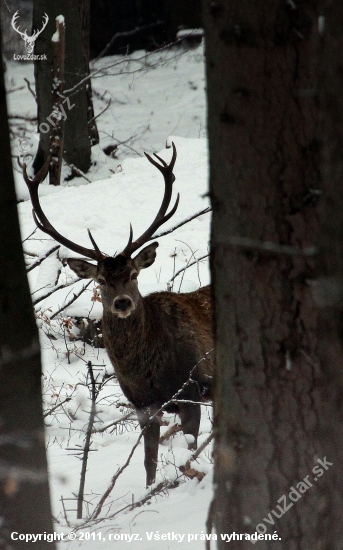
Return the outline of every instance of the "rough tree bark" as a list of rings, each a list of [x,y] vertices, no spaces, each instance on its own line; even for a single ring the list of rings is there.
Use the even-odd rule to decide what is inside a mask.
[[[343,216],[343,108],[342,100],[343,80],[343,3],[339,0],[333,0],[327,3],[325,13],[325,29],[321,44],[319,100],[321,111],[323,143],[322,168],[322,179],[323,195],[320,203],[319,276],[314,286],[314,296],[320,309],[318,328],[319,343],[318,352],[321,359],[322,374],[324,383],[320,389],[323,405],[320,411],[320,430],[318,434],[323,447],[331,456],[335,466],[330,471],[330,476],[325,477],[327,494],[320,513],[321,528],[325,531],[326,539],[324,548],[335,550],[342,547],[343,448],[343,413],[342,409],[343,379]]]
[[[71,2],[64,0],[57,2],[50,0],[34,0],[33,7],[33,28],[41,29],[43,14],[47,13],[49,20],[47,26],[37,39],[35,43],[35,55],[47,55],[47,60],[41,60],[35,61],[35,74],[38,111],[38,126],[43,123],[45,124],[53,109],[52,88],[53,49],[51,39],[56,29],[55,18],[59,15],[63,15],[65,19],[66,52],[65,61],[65,80],[64,89],[67,90],[72,88],[89,74],[88,53],[84,47],[86,32],[82,28],[81,21],[88,21],[87,0],[83,0],[79,2]],[[70,109],[66,101],[63,105],[67,116],[64,127],[64,159],[84,172],[88,171],[90,165],[91,147],[91,139],[96,139],[95,123],[91,124],[91,132],[89,122],[92,111],[90,95],[90,82],[83,85],[70,95]],[[38,151],[34,163],[34,168],[37,172],[47,157],[50,145],[51,131],[40,132],[40,141]]]
[[[341,549],[343,533],[342,471],[342,413],[338,398],[342,382],[332,394],[334,381],[327,374],[342,371],[341,341],[331,359],[330,369],[325,373],[321,359],[322,334],[317,329],[319,310],[314,298],[316,272],[314,251],[319,231],[318,199],[320,195],[320,152],[318,101],[318,2],[311,0],[299,2],[234,0],[204,1],[207,60],[209,140],[210,144],[210,189],[213,206],[212,267],[216,312],[217,363],[215,397],[215,496],[210,513],[217,535],[225,533],[277,532],[280,540],[258,542],[259,548],[310,549],[314,548]],[[251,547],[251,541],[231,540],[230,547],[244,550]],[[336,177],[340,182],[335,192],[342,189],[342,171]],[[219,538],[218,548],[226,548],[227,543]],[[341,239],[334,252],[343,252]],[[335,430],[331,425],[335,413]]]
[[[0,152],[1,159],[0,168],[0,302],[0,516],[1,520],[0,545],[4,550],[12,548],[20,550],[28,547],[26,541],[11,540],[11,532],[40,534],[53,532],[50,504],[44,436],[44,425],[42,413],[41,373],[39,341],[25,269],[17,212],[13,177],[2,63],[0,63]],[[35,541],[35,548],[42,549],[47,547],[47,541]],[[48,545],[54,550],[55,546],[53,542]]]

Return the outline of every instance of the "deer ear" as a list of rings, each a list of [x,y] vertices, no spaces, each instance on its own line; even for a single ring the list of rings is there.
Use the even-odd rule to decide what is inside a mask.
[[[141,250],[133,260],[136,268],[139,271],[150,266],[154,263],[156,256],[156,249],[159,245],[159,242],[154,242]]]
[[[95,279],[97,275],[97,266],[83,260],[75,259],[67,259],[67,262],[70,268],[81,278],[91,278]]]

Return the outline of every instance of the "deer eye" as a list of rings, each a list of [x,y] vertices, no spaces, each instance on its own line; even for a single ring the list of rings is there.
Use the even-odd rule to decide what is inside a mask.
[[[133,280],[137,279],[138,275],[137,271],[136,273],[135,271],[133,274],[132,272],[131,279],[132,280]]]
[[[106,281],[103,279],[98,279],[98,284],[101,285],[106,285]]]

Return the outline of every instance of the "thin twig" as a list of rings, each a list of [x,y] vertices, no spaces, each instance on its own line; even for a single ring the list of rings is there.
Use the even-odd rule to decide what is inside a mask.
[[[67,287],[72,285],[76,282],[77,282],[82,279],[78,279],[74,280],[69,283],[62,283],[56,286],[48,292],[42,296],[39,297],[32,301],[33,305],[35,305],[47,298],[55,292],[63,288],[67,288]]]
[[[190,261],[193,259],[191,258],[195,258],[195,253],[189,245],[183,241],[179,240],[179,242],[180,242],[188,247],[191,253],[191,255],[186,264],[185,268],[182,269],[183,273],[182,274],[181,280],[179,286],[178,293],[182,292],[181,291],[182,286],[185,273],[186,270],[191,264],[194,265],[194,262]],[[196,258],[194,261],[196,262]],[[168,288],[168,283],[167,286]]]
[[[49,256],[54,252],[60,248],[60,245],[56,245],[42,256],[39,259],[29,266],[26,270],[27,274],[29,272],[38,266]]]
[[[100,513],[104,503],[112,491],[118,478],[127,467],[129,464],[132,457],[142,438],[149,424],[147,424],[143,429],[140,434],[127,459],[124,465],[120,468],[118,470],[114,476],[112,477],[110,485],[102,496],[95,509],[91,516],[91,520],[97,518]]]
[[[69,402],[71,399],[71,397],[67,397],[67,398],[53,407],[48,411],[45,414],[44,412],[43,418],[45,418],[50,415],[57,409],[67,402]]]
[[[92,433],[102,433],[107,430],[107,429],[116,425],[126,420],[127,420],[134,415],[134,411],[130,411],[130,412],[123,416],[117,420],[111,423],[100,429],[94,429],[93,428]]]
[[[67,302],[58,310],[50,316],[50,320],[51,320],[77,300],[77,299],[88,287],[93,281],[94,280],[91,280],[87,283],[86,283],[78,293],[74,294],[73,298],[70,299],[69,302]]]
[[[141,499],[135,502],[131,502],[107,517],[106,519],[112,519],[116,516],[127,510],[132,510],[135,508],[140,507],[147,502],[153,497],[163,492],[163,490],[174,488],[179,485],[179,479],[182,478],[182,473],[174,479],[169,481],[165,480],[161,482],[152,489]],[[92,515],[84,524],[78,525],[75,531],[78,531],[86,526],[88,527],[93,524],[96,524],[102,521],[102,517],[96,520]]]
[[[174,231],[180,227],[191,221],[196,218],[201,216],[202,215],[212,211],[212,207],[208,207],[203,210],[195,214],[184,220],[168,230],[165,231],[157,234],[155,234],[148,240],[152,240],[156,238],[159,238],[173,232]]]
[[[36,102],[37,98],[36,95],[32,88],[31,89],[31,85],[29,81],[25,76],[24,79],[24,80],[26,83],[29,91],[33,96]]]
[[[36,227],[29,236],[25,238],[22,242],[22,244],[31,238],[33,234],[34,235],[36,233],[37,229],[37,227]],[[19,161],[19,158],[18,159]]]
[[[163,24],[162,20],[152,23],[138,27],[130,31],[121,32],[117,32],[111,39],[102,52],[93,60],[92,59],[92,63],[94,63],[104,56],[105,56],[108,51],[115,42],[120,38],[125,37],[129,37],[133,36],[138,33],[143,31],[152,29]]]
[[[12,88],[8,90],[7,89],[7,94],[13,93],[14,92],[19,91],[26,88],[24,87],[26,86],[17,86],[19,87]]]
[[[93,117],[88,121],[88,125],[89,125],[99,118],[102,115],[107,111],[111,104],[111,98],[110,98],[107,105],[100,113]]]
[[[202,260],[210,256],[207,254],[203,256],[196,259],[192,262],[191,263],[187,263],[187,265],[179,270],[175,274],[167,283],[167,287],[169,287],[171,284],[179,274],[183,272],[190,267],[194,265],[199,263]]]
[[[104,71],[110,68],[114,67],[123,63],[133,62],[138,63],[144,60],[145,64],[143,68],[147,68],[147,59],[149,55],[155,55],[165,50],[169,50],[176,45],[181,44],[182,40],[178,39],[173,42],[163,46],[153,51],[153,52],[144,54],[142,57],[128,60],[124,59],[111,64],[106,67],[101,67],[93,71],[93,72],[82,79],[71,88],[63,91],[65,95],[72,95],[76,91],[85,83],[90,79],[101,78],[105,75],[110,76],[112,73],[104,73]],[[183,50],[173,56],[167,60],[168,62],[179,57],[187,52],[187,49],[183,49]],[[138,69],[130,72],[123,72],[119,73],[120,75],[125,74],[132,74],[142,70],[142,66]],[[159,60],[149,65],[149,68],[153,68],[154,66],[161,65],[161,59],[157,59]],[[116,77],[118,74],[116,72]]]
[[[84,497],[84,490],[86,475],[88,458],[90,449],[91,442],[92,430],[95,418],[96,408],[96,401],[98,394],[91,361],[88,361],[87,365],[88,367],[88,373],[90,378],[91,386],[90,390],[91,392],[91,409],[87,428],[84,449],[83,448],[82,467],[80,477],[80,483],[77,501],[77,519],[82,519],[82,513]]]

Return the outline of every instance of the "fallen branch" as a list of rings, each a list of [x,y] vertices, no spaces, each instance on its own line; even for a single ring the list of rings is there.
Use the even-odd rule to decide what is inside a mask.
[[[199,456],[204,449],[210,444],[214,437],[213,431],[209,436],[195,452],[191,456],[187,462],[183,465],[179,466],[180,471],[186,476],[192,480],[195,476],[200,482],[206,474],[199,469],[192,467],[191,463],[195,461]]]
[[[68,162],[64,160],[65,164],[69,167],[79,176],[84,178],[88,183],[92,183],[92,181],[87,177],[83,171],[82,171],[72,163],[68,163]]]
[[[166,441],[170,439],[171,436],[180,431],[181,431],[181,426],[178,424],[174,424],[160,437],[159,442],[159,444],[161,444]]]

